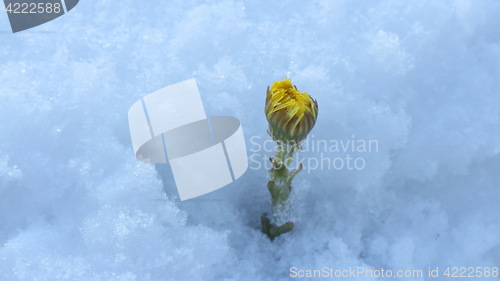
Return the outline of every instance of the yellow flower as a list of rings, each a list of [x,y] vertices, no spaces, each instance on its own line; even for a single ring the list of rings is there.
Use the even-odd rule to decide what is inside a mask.
[[[307,93],[298,91],[296,86],[293,86],[291,80],[288,78],[282,81],[277,81],[273,83],[271,87],[267,89],[267,93],[265,111],[272,137],[276,140],[287,142],[292,140],[297,144],[305,138],[315,125],[318,113],[318,105],[316,101],[310,97]]]

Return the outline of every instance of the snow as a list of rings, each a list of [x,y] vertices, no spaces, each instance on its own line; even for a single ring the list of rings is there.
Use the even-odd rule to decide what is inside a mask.
[[[23,33],[0,32],[0,280],[289,280],[291,267],[308,269],[361,267],[410,270],[452,266],[500,267],[500,129],[500,58],[500,3],[488,0],[398,1],[394,0],[372,1],[319,0],[313,1],[153,1],[82,1],[67,15]],[[207,115],[229,115],[241,119],[249,151],[252,137],[269,140],[263,108],[265,89],[270,83],[288,76],[300,89],[311,94],[319,102],[319,118],[310,137],[319,140],[378,140],[377,151],[304,151],[300,158],[340,157],[362,157],[367,165],[362,169],[318,169],[300,172],[294,182],[292,219],[297,228],[271,242],[259,231],[259,215],[270,210],[270,199],[266,186],[266,169],[251,169],[235,183],[203,197],[180,202],[168,165],[148,165],[134,159],[127,123],[127,109],[141,97],[160,88],[193,77],[197,79]],[[5,13],[0,13],[3,31],[8,30]],[[347,280],[383,280],[374,278],[343,278]]]

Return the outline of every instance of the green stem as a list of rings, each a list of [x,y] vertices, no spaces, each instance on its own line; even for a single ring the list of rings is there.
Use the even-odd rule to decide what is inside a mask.
[[[271,193],[273,204],[274,215],[277,214],[284,206],[288,198],[291,191],[291,184],[292,174],[288,167],[292,164],[294,155],[296,148],[290,145],[282,143],[278,143],[278,149],[275,160],[271,162],[273,162],[273,167],[270,171],[270,176],[271,180],[274,184],[276,186],[277,192]]]
[[[270,174],[270,180],[267,186],[271,195],[273,210],[273,219],[281,215],[284,210],[291,191],[291,183],[294,178],[302,168],[302,164],[301,163],[297,169],[291,170],[288,167],[293,163],[294,155],[298,148],[297,144],[289,144],[278,141],[277,146],[277,152],[275,158],[269,158],[273,166],[269,172]],[[285,224],[278,226],[274,223],[264,214],[261,218],[262,231],[267,234],[270,238],[272,240],[276,237],[293,229],[294,224],[291,222],[286,222]]]

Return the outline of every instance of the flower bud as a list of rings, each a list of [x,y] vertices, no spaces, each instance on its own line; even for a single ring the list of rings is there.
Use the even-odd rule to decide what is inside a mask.
[[[265,111],[269,125],[269,129],[273,139],[278,141],[299,143],[304,140],[315,125],[318,113],[318,105],[316,101],[310,97],[307,93],[298,91],[296,86],[293,86],[290,79],[284,79],[286,80],[274,82],[271,87],[267,89],[267,93]]]

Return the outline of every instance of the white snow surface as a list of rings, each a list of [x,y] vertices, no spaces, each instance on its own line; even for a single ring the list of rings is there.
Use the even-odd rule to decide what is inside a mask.
[[[320,0],[308,1],[205,1],[183,0],[161,1],[82,1],[69,13],[47,24],[16,34],[0,33],[0,281],[24,280],[289,280],[291,267],[306,269],[365,267],[372,269],[423,269],[452,266],[500,267],[500,17],[500,2],[491,0],[421,1],[386,0],[376,1]],[[134,158],[127,122],[127,109],[141,97],[160,88],[193,77],[197,79],[208,115],[229,115],[241,119],[251,157],[252,137],[268,141],[267,124],[263,111],[266,86],[289,76],[299,89],[312,95],[319,102],[319,117],[310,136],[317,140],[378,140],[377,152],[326,152],[327,157],[364,157],[364,169],[313,169],[301,172],[294,181],[292,219],[296,228],[272,242],[259,231],[260,215],[270,210],[270,197],[266,188],[267,169],[251,169],[236,182],[206,196],[180,202],[168,165],[143,164]],[[321,156],[317,151],[302,151],[299,157],[307,159]],[[351,278],[343,280],[381,280],[385,278]]]

